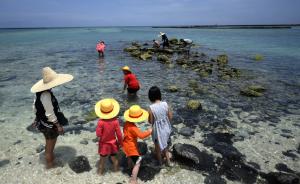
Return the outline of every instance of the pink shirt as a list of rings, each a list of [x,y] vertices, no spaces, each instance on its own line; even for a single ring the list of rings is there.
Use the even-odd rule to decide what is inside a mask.
[[[119,122],[117,118],[113,118],[115,119],[105,120],[103,120],[99,119],[98,124],[96,129],[96,133],[97,137],[101,137],[99,139],[99,144],[107,144],[105,143],[112,144],[117,144],[117,143],[121,146],[123,146],[122,138],[122,134],[120,128]],[[117,140],[116,138],[117,136]],[[117,141],[118,139],[118,143]]]
[[[96,47],[96,50],[99,51],[104,52],[105,48],[105,44],[101,43],[98,43]]]

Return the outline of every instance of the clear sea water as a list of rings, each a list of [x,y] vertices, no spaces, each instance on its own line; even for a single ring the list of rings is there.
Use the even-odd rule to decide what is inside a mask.
[[[41,78],[41,69],[46,66],[50,66],[59,73],[69,73],[75,76],[74,80],[66,85],[54,88],[54,92],[63,110],[67,117],[84,117],[86,113],[92,110],[95,103],[103,97],[115,97],[121,104],[121,113],[133,103],[138,103],[146,109],[150,103],[147,96],[148,89],[153,85],[157,85],[162,88],[163,96],[173,108],[175,116],[174,122],[183,120],[187,124],[194,121],[209,122],[218,121],[237,114],[237,121],[244,123],[240,127],[241,131],[256,132],[260,137],[254,135],[253,143],[242,144],[246,147],[256,145],[256,151],[263,147],[259,142],[265,134],[266,142],[274,140],[273,135],[280,136],[282,128],[288,130],[291,139],[280,138],[279,142],[291,149],[299,146],[300,108],[300,27],[289,29],[233,29],[162,29],[147,27],[104,27],[102,28],[63,28],[41,29],[0,29],[0,129],[11,128],[8,132],[3,131],[0,142],[5,138],[9,139],[11,145],[14,141],[13,128],[20,128],[26,132],[25,128],[31,123],[34,117],[32,106],[34,95],[30,93],[31,86]],[[229,57],[230,65],[241,69],[246,76],[238,80],[222,81],[214,78],[202,79],[194,73],[177,66],[171,68],[156,61],[140,61],[133,58],[123,52],[123,48],[134,41],[151,43],[152,39],[158,39],[159,31],[166,32],[169,38],[191,38],[199,47],[194,47],[193,51],[203,52],[212,57],[226,53]],[[122,84],[123,75],[120,68],[125,65],[129,65],[137,76],[142,85],[137,102],[128,100],[126,94],[122,93],[123,82]],[[192,98],[201,99],[205,112],[187,119],[181,112],[187,101]],[[264,97],[254,98],[243,97],[239,95],[240,89],[247,84],[259,84],[268,88]],[[206,89],[203,93],[194,95],[189,93],[188,83],[190,79],[195,79]],[[95,47],[98,40],[104,40],[107,47],[105,54],[105,58],[99,59]],[[179,93],[169,93],[165,90],[167,85],[176,85],[181,89]],[[268,146],[275,148],[266,152],[262,151],[265,158],[273,154],[271,150],[278,149],[275,144],[268,142]],[[257,54],[263,55],[264,60],[255,62],[252,58]],[[295,164],[291,168],[299,168],[299,163],[291,159],[284,161]],[[271,163],[282,162],[281,157],[277,155]],[[8,150],[8,143],[0,145],[1,150]],[[248,153],[247,158],[251,158],[252,153]],[[273,164],[265,168],[273,168]],[[268,129],[269,133],[263,133]]]

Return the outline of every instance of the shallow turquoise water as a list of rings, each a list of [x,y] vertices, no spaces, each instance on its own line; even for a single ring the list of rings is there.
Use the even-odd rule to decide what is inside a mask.
[[[25,129],[33,119],[32,105],[34,94],[29,93],[31,86],[41,78],[41,69],[46,66],[50,66],[60,73],[69,73],[75,76],[74,81],[53,89],[63,111],[67,117],[76,116],[75,120],[83,118],[99,99],[107,97],[115,97],[121,104],[121,115],[130,104],[137,103],[146,109],[150,103],[147,96],[148,89],[153,85],[157,85],[162,89],[163,97],[172,107],[174,111],[174,124],[182,123],[193,128],[199,126],[202,132],[208,133],[203,127],[211,123],[221,123],[224,118],[234,119],[239,125],[234,132],[235,136],[245,137],[245,141],[237,142],[237,148],[251,160],[251,159],[267,170],[273,170],[275,164],[281,162],[287,163],[293,169],[299,172],[298,161],[287,157],[283,157],[281,152],[290,149],[295,149],[299,144],[300,110],[300,29],[296,28],[284,30],[234,30],[190,29],[155,29],[147,27],[109,27],[105,28],[72,28],[50,29],[0,29],[0,126],[3,132],[0,140],[8,140],[0,146],[3,151],[2,155],[6,154],[14,158],[8,152],[16,140],[21,138],[10,133],[16,130],[30,138]],[[198,46],[192,51],[203,52],[214,58],[217,54],[228,53],[230,60],[230,65],[242,69],[243,77],[228,81],[222,81],[215,77],[201,78],[195,73],[176,65],[172,67],[161,64],[155,60],[146,62],[137,60],[123,52],[123,48],[133,41],[137,41],[141,43],[148,42],[157,37],[159,31],[166,32],[170,38],[191,38]],[[123,75],[119,68],[125,65],[129,65],[137,76],[142,85],[138,99],[133,101],[128,100],[126,94],[121,93]],[[250,98],[239,95],[240,88],[248,84],[260,84],[268,89],[262,98]],[[188,99],[200,99],[204,110],[199,113],[187,113],[184,108]],[[106,42],[107,48],[104,59],[99,59],[95,49],[96,42],[101,39]],[[192,94],[188,82],[192,79],[196,79],[203,93]],[[166,89],[168,85],[177,85],[180,89],[178,93],[169,93]],[[256,54],[264,55],[264,61],[257,62],[250,59]],[[253,153],[253,149],[263,156],[259,157]],[[287,131],[289,138],[280,135]]]

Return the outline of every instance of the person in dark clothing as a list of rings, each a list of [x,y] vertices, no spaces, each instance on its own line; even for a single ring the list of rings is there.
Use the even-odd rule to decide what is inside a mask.
[[[42,72],[43,74],[43,79],[34,84],[31,90],[32,93],[36,93],[36,97],[34,103],[34,108],[36,116],[33,124],[38,130],[44,134],[46,144],[45,149],[46,168],[48,169],[54,167],[54,149],[57,139],[58,135],[64,132],[63,128],[59,119],[60,114],[61,114],[59,106],[57,100],[53,94],[51,90],[52,88],[70,81],[73,79],[73,76],[68,74],[58,74],[49,67],[45,67]]]
[[[169,41],[167,36],[166,33],[160,32],[160,35],[162,39],[163,45],[162,43],[163,46],[163,50],[165,47],[169,47]]]

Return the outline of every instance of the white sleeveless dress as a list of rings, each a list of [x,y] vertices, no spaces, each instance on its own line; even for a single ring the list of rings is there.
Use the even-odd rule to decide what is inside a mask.
[[[152,136],[152,140],[155,142],[158,142],[161,150],[164,150],[168,145],[168,141],[170,137],[171,131],[171,125],[168,116],[168,104],[165,102],[158,102],[160,103],[155,103],[151,105],[150,106],[154,119]]]

